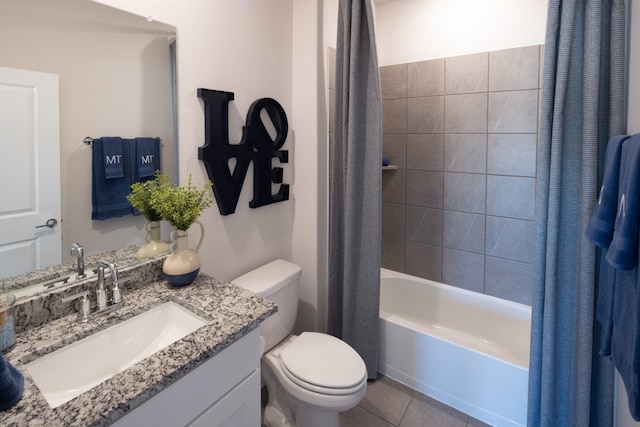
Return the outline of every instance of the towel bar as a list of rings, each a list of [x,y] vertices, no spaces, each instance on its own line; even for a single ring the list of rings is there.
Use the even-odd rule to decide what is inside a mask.
[[[92,145],[93,141],[93,138],[91,137],[85,137],[83,140],[84,144],[88,145]],[[156,137],[160,142],[161,143],[162,143],[162,139],[160,137]]]

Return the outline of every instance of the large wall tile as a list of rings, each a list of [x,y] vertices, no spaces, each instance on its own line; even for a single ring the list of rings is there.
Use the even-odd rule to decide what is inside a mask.
[[[488,86],[488,60],[489,54],[486,52],[481,53],[459,56],[446,59],[446,94],[463,94],[483,92],[487,92]]]
[[[405,241],[406,240],[383,235],[381,239],[381,267],[400,272],[405,272]]]
[[[487,173],[497,175],[511,175],[535,177],[536,173],[536,144],[537,134],[488,134],[488,141]]]
[[[405,239],[405,209],[406,205],[402,204],[383,202],[382,205],[382,235]]]
[[[383,124],[383,133],[406,133],[407,127],[407,103],[406,99],[395,99],[391,100],[382,100]]]
[[[500,217],[486,216],[486,255],[500,258],[529,263],[533,263],[534,259],[534,221],[520,220]]]
[[[536,152],[543,46],[534,46],[382,67],[380,71],[383,96],[383,151],[399,169],[382,173],[382,263],[383,267],[528,304],[532,301]]]
[[[387,155],[391,164],[396,166],[402,169],[406,168],[406,153],[407,151],[406,134],[383,134],[383,153]]]
[[[538,120],[538,89],[518,91],[489,93],[488,130],[489,133],[536,133]]]
[[[539,66],[539,75],[538,88],[541,89],[542,87],[543,76],[544,64],[544,52],[545,48],[544,44],[539,46],[540,52],[540,54],[539,59],[540,57]]]
[[[539,56],[540,50],[538,45],[532,46],[509,49],[491,52],[489,55],[489,91],[503,91],[529,89],[534,89],[538,88]]]
[[[487,132],[487,93],[478,93],[480,94],[456,95],[450,95],[445,98],[445,133],[483,133]]]
[[[535,178],[528,178],[518,177],[489,175],[487,178],[487,215],[493,215],[519,219],[534,220],[535,198]]]
[[[442,281],[442,247],[424,244],[410,241],[405,241],[405,272],[412,275],[440,282]]]
[[[335,116],[336,112],[335,97],[335,90],[329,90],[329,115],[328,119],[329,125],[329,132],[331,133],[335,132]]]
[[[336,86],[336,81],[335,77],[336,71],[336,56],[337,52],[335,48],[329,46],[328,51],[328,68],[329,72],[328,81],[328,90],[335,90]]]
[[[444,170],[450,172],[482,173],[486,173],[486,164],[487,138],[486,134],[446,134],[444,140]]]
[[[443,133],[444,129],[444,97],[440,96],[412,98],[407,99],[407,124],[406,129],[407,133]]]
[[[533,298],[534,268],[532,264],[523,263],[490,257],[485,257],[485,293],[490,295],[524,304],[531,305]]]
[[[385,66],[380,68],[380,75],[382,99],[390,99],[407,98],[407,64],[400,64],[398,65]]]
[[[445,59],[437,59],[410,63],[408,65],[408,89],[407,93],[409,98],[414,97],[419,97],[439,95],[444,95],[444,88],[445,74],[444,69]]]
[[[443,249],[443,282],[450,285],[481,293],[485,290],[483,281],[484,275],[484,255],[449,249]]]
[[[432,208],[418,206],[406,205],[406,239],[418,242],[442,246],[443,217],[443,213],[442,209]]]
[[[385,171],[382,175],[382,201],[393,203],[406,203],[406,171],[401,169],[400,170],[390,171]]]
[[[485,206],[486,184],[484,175],[476,174],[454,173],[444,173],[444,209],[473,213],[485,214]]]
[[[407,179],[406,204],[436,208],[441,208],[443,201],[443,179],[442,172],[426,171],[407,170]]]
[[[484,254],[485,244],[485,216],[480,214],[474,214],[470,213],[445,210],[443,214],[443,243],[446,248],[461,250],[480,254]]]
[[[444,138],[442,134],[407,134],[407,160],[406,165],[407,169],[443,171],[443,140]]]

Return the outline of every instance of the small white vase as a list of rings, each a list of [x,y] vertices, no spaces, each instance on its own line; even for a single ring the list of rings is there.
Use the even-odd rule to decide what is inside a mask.
[[[147,221],[145,225],[145,243],[139,250],[136,256],[138,260],[142,260],[154,257],[171,251],[171,245],[161,239],[160,232],[161,230],[160,221]]]
[[[200,238],[196,246],[195,250],[189,249],[188,235],[188,231],[174,230],[170,233],[173,253],[166,258],[163,264],[163,272],[166,279],[172,286],[179,287],[190,285],[195,279],[199,272],[201,264],[200,258],[197,252],[199,249],[204,237],[204,229],[200,221],[194,223],[199,225],[201,233]]]

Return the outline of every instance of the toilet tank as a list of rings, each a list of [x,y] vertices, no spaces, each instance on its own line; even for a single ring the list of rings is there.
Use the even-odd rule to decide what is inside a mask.
[[[265,339],[265,352],[272,348],[292,332],[297,315],[298,301],[298,283],[301,272],[301,268],[297,265],[287,261],[279,259],[251,271],[231,281],[235,285],[278,304],[278,311],[260,325],[261,336]]]

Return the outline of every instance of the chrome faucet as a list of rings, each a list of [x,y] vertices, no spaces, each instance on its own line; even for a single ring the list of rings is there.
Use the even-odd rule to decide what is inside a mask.
[[[96,313],[106,309],[108,304],[107,297],[107,293],[105,287],[105,268],[109,268],[112,280],[112,298],[110,302],[111,305],[122,304],[122,299],[118,285],[122,282],[118,278],[118,270],[114,263],[104,259],[101,259],[98,263],[98,274],[96,292]]]
[[[93,310],[90,310],[89,291],[85,291],[63,298],[61,302],[68,302],[76,299],[80,300],[78,316],[78,322],[85,323],[91,318],[114,311],[120,308],[124,303],[120,292],[119,285],[130,278],[122,279],[118,277],[118,269],[115,264],[107,260],[103,259],[98,262],[97,272],[96,295],[96,304]],[[107,291],[105,288],[105,270],[107,267],[110,271],[112,282],[112,296],[111,300],[107,300]]]
[[[75,255],[77,258],[77,278],[80,279],[85,277],[84,253],[83,248],[77,243],[72,243],[70,250],[70,255],[73,256]]]

